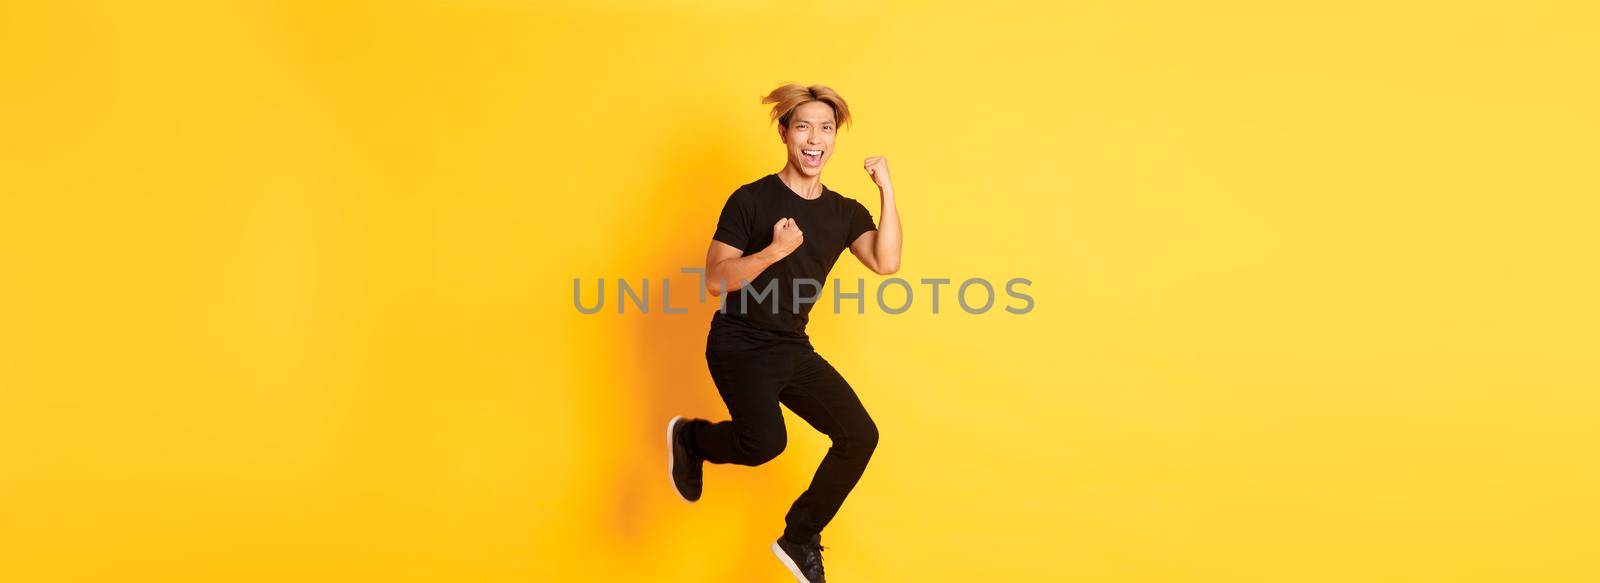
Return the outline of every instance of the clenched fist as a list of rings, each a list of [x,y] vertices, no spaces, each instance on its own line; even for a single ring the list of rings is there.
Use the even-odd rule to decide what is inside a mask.
[[[865,159],[864,163],[864,167],[880,190],[885,190],[892,189],[886,158],[882,156],[873,156]]]
[[[803,233],[792,218],[782,218],[774,225],[771,249],[781,258],[787,256],[800,246],[803,241]]]

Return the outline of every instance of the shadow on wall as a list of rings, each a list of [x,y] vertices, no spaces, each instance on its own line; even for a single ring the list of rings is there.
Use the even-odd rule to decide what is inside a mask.
[[[652,536],[673,536],[692,529],[716,531],[719,535],[708,539],[744,541],[742,548],[713,553],[727,558],[709,567],[716,571],[697,575],[717,581],[747,581],[751,573],[773,569],[772,558],[764,552],[767,542],[781,534],[786,506],[805,488],[771,467],[707,466],[705,498],[689,508],[671,492],[665,466],[664,431],[666,422],[676,414],[724,421],[729,415],[710,377],[704,356],[705,340],[717,298],[700,303],[697,275],[678,273],[681,267],[703,267],[706,249],[726,197],[738,187],[770,171],[749,172],[748,157],[734,154],[729,120],[679,119],[683,126],[666,135],[696,135],[694,148],[683,149],[667,143],[659,145],[664,170],[652,189],[640,193],[630,207],[650,216],[656,237],[642,237],[629,251],[639,258],[627,263],[643,266],[644,273],[626,274],[633,283],[649,275],[651,303],[648,315],[630,311],[626,325],[634,332],[635,341],[619,362],[635,367],[642,382],[628,389],[642,406],[631,409],[641,416],[621,424],[634,429],[632,458],[618,467],[614,513],[610,518],[617,543],[639,549],[653,545]],[[661,278],[672,279],[672,306],[687,309],[688,314],[662,314],[660,294]],[[711,503],[726,512],[717,515],[707,511]],[[708,525],[695,522],[720,519],[723,524]],[[660,525],[660,532],[650,532],[651,525]],[[741,518],[727,521],[730,513]]]

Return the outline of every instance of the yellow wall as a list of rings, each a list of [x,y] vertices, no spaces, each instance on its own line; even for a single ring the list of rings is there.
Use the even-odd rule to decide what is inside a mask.
[[[691,278],[676,277],[674,301],[691,315],[577,313],[572,278],[663,278],[700,263],[719,207],[732,188],[780,168],[783,155],[756,97],[782,80],[829,83],[849,99],[859,123],[844,132],[824,182],[880,211],[861,158],[888,155],[907,231],[903,278],[1032,278],[1032,314],[929,312],[832,316],[826,301],[811,324],[817,346],[854,383],[883,437],[867,474],[824,538],[837,581],[1597,581],[1592,542],[1600,536],[1596,239],[1596,13],[1589,3],[979,2],[946,3],[545,2],[437,0],[418,2],[5,2],[0,25],[0,581],[785,581],[766,548],[828,443],[790,414],[791,447],[767,467],[709,466],[706,500],[689,507],[672,496],[662,471],[661,424],[673,414],[725,417],[701,356],[710,306],[690,303]],[[846,255],[836,277],[872,275]]]

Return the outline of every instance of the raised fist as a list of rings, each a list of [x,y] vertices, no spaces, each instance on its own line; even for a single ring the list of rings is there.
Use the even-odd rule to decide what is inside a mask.
[[[792,218],[783,218],[774,224],[772,246],[773,250],[778,253],[780,258],[789,255],[803,242],[803,234]]]
[[[865,159],[864,164],[864,168],[877,186],[882,190],[892,188],[889,175],[886,158],[882,156],[873,156]]]

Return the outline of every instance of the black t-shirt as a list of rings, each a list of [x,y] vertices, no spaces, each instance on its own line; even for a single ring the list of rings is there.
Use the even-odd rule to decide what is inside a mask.
[[[793,218],[804,237],[800,246],[789,255],[766,268],[746,287],[725,293],[723,305],[712,317],[707,352],[769,348],[811,348],[805,329],[811,307],[824,292],[827,275],[841,254],[861,235],[876,228],[871,214],[862,204],[824,187],[822,195],[813,200],[805,199],[788,187],[776,174],[770,174],[735,190],[724,205],[713,239],[742,250],[746,256],[760,252],[772,243],[774,225],[784,217]],[[728,282],[726,288],[737,288],[740,282]]]

